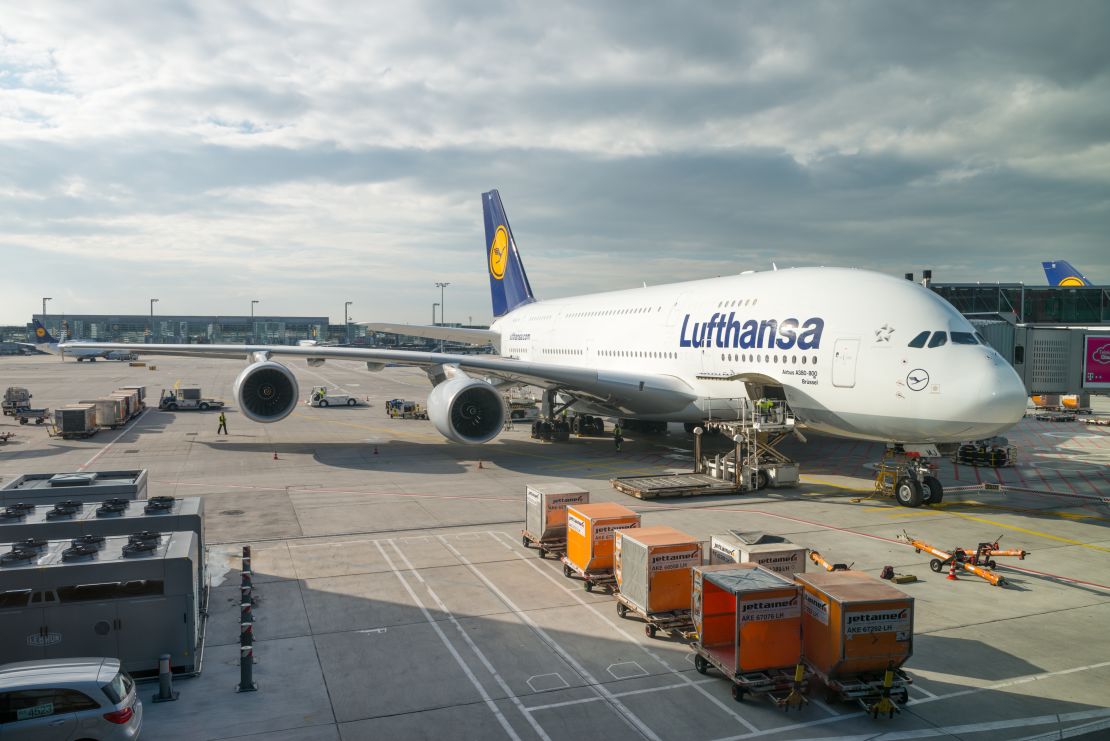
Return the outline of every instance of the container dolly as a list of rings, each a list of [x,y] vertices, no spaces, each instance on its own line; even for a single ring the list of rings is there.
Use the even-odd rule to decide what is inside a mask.
[[[904,705],[909,701],[908,688],[913,682],[912,678],[901,669],[887,669],[881,678],[867,674],[833,677],[829,676],[810,666],[814,673],[827,688],[826,701],[831,702],[838,701],[857,702],[866,712],[876,719],[882,714],[886,714],[888,718],[893,718],[895,714],[901,712],[897,705]]]
[[[568,578],[577,578],[583,580],[585,591],[592,592],[595,587],[605,588],[611,594],[617,593],[615,575],[613,571],[604,571],[588,572],[581,569],[573,563],[564,555],[561,559],[563,566],[563,574]]]
[[[545,559],[549,553],[553,554],[560,558],[565,554],[567,542],[566,537],[542,539],[535,536],[527,530],[522,530],[522,545],[526,548],[530,548],[534,547],[538,549],[540,558]]]
[[[924,551],[935,557],[930,562],[930,569],[937,573],[941,573],[946,565],[950,568],[950,578],[955,580],[955,573],[957,569],[971,573],[985,580],[994,586],[1003,586],[1007,583],[1004,577],[978,565],[978,558],[973,562],[962,549],[956,548],[953,553],[948,553],[926,543],[912,538],[904,531],[900,537],[914,547],[916,553]],[[980,546],[991,546],[996,544],[985,543]]]
[[[43,425],[50,412],[49,408],[36,408],[22,407],[14,410],[12,417],[22,425],[26,425],[32,420],[38,425]]]
[[[669,635],[676,635],[688,640],[695,635],[691,609],[683,609],[655,612],[645,612],[635,605],[618,590],[615,594],[617,615],[623,619],[629,619],[630,615],[641,620],[645,623],[645,634],[650,638],[655,638],[657,633],[661,631]]]
[[[766,695],[775,705],[788,711],[793,707],[800,708],[810,702],[805,694],[808,688],[808,683],[811,673],[803,662],[794,667],[752,672],[732,672],[718,659],[696,642],[693,647],[695,652],[694,661],[695,669],[701,674],[706,675],[710,666],[715,668],[732,682],[732,698],[740,703],[747,695]]]

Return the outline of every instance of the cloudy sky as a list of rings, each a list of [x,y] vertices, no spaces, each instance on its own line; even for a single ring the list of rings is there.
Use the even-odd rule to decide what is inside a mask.
[[[939,281],[1044,281],[1041,259],[1068,258],[1100,284],[1110,279],[1110,2],[546,3],[443,0],[436,2],[3,2],[0,18],[0,323],[25,323],[48,295],[52,313],[146,313],[150,296],[164,313],[246,314],[251,299],[261,299],[259,313],[325,314],[340,322],[345,299],[355,320],[429,322],[436,281],[447,281],[447,321],[490,320],[479,193],[499,187],[534,288],[540,298],[793,265],[862,266],[897,274],[932,267]]]

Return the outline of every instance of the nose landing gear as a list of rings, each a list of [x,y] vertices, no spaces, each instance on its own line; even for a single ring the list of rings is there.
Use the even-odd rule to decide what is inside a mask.
[[[939,457],[939,453],[934,446],[907,446],[895,445],[887,449],[877,466],[874,482],[875,495],[892,496],[899,505],[914,508],[926,504],[939,504],[943,499],[943,486],[935,475],[937,466],[934,460]]]

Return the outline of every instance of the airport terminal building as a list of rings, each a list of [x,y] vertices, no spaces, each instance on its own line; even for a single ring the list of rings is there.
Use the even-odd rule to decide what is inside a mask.
[[[239,344],[254,343],[277,344],[295,344],[301,340],[326,341],[332,326],[327,317],[239,316],[151,315],[35,314],[33,320],[41,322],[53,336],[127,343],[218,344]],[[358,328],[352,324],[352,337]],[[338,325],[341,334],[344,325]]]

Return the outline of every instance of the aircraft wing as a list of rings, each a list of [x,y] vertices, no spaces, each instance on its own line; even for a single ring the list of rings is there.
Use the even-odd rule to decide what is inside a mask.
[[[432,377],[445,375],[444,367],[455,367],[473,376],[564,391],[612,410],[614,414],[651,415],[674,413],[686,408],[697,396],[685,381],[673,376],[632,370],[615,371],[524,361],[493,355],[472,355],[418,352],[369,348],[303,346],[160,344],[143,345],[116,343],[81,343],[81,347],[134,352],[141,355],[223,358],[248,360],[254,357],[280,359],[330,359],[366,362],[369,369],[378,370],[388,364],[421,367]]]
[[[440,326],[361,322],[359,326],[364,326],[373,331],[471,344],[476,345],[497,344],[500,338],[500,334],[491,330],[457,328]]]

